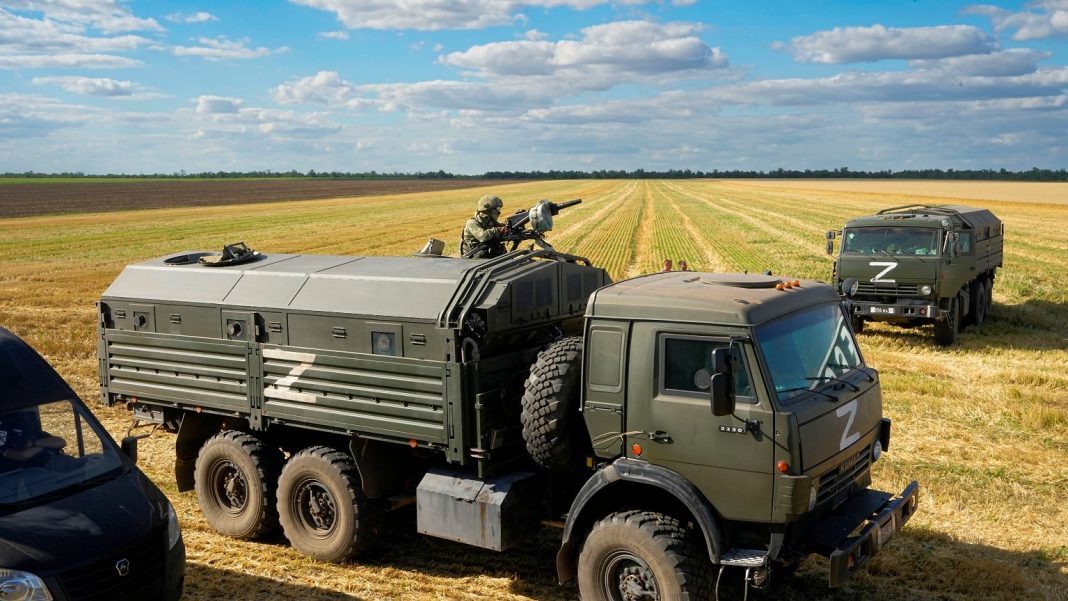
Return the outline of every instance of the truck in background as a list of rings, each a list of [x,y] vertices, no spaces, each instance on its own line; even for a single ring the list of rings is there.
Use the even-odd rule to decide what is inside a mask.
[[[882,321],[908,327],[933,323],[935,342],[942,347],[955,344],[961,326],[982,324],[992,308],[992,292],[997,269],[1002,266],[1004,231],[1003,223],[988,210],[962,206],[917,204],[884,209],[873,215],[851,219],[842,230],[827,232],[827,253],[834,255],[834,239],[841,238],[831,280],[838,286],[847,279],[855,279],[858,284],[852,302],[852,322],[855,332],[862,332],[865,321]]]
[[[883,547],[916,511],[919,487],[914,481],[896,495],[871,489],[871,465],[890,447],[890,420],[882,415],[879,375],[863,359],[837,291],[822,283],[751,274],[659,273],[614,283],[586,259],[543,248],[516,250],[492,259],[259,254],[227,266],[199,260],[210,253],[186,252],[127,266],[100,298],[98,341],[101,395],[107,404],[126,404],[136,420],[156,423],[177,434],[175,470],[179,490],[195,490],[208,524],[229,537],[256,538],[280,527],[294,548],[325,561],[343,561],[368,551],[381,539],[384,513],[415,503],[418,532],[499,551],[515,547],[545,524],[563,527],[556,568],[561,582],[576,580],[583,599],[706,599],[726,567],[745,571],[747,586],[767,584],[773,571],[788,572],[812,552],[830,557],[829,582],[839,586]]]

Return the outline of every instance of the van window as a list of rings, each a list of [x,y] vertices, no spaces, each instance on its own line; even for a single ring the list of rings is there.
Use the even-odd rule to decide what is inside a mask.
[[[124,465],[114,445],[105,441],[99,426],[93,423],[82,408],[69,401],[59,401],[12,410],[0,411],[0,504],[20,504],[61,490],[120,473]]]
[[[712,373],[711,354],[714,349],[728,346],[728,341],[721,339],[665,335],[661,337],[660,394],[706,398],[709,394],[710,381]],[[747,366],[739,344],[734,344],[732,354],[734,369],[734,389],[738,402],[756,403]]]

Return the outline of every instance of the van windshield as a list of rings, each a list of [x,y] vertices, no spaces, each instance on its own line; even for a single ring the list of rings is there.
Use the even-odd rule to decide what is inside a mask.
[[[80,406],[68,400],[64,400],[14,409],[0,409],[0,505],[15,505],[24,504],[68,488],[85,485],[117,475],[125,466],[118,451],[102,431]]]
[[[842,254],[878,255],[882,254],[924,256],[934,256],[939,254],[939,243],[941,230],[933,228],[905,227],[862,227],[846,229],[843,234]]]
[[[758,327],[756,333],[758,344],[765,359],[778,400],[787,405],[789,400],[809,390],[833,383],[833,378],[838,378],[862,364],[862,360],[852,332],[846,324],[846,317],[840,305],[830,303],[803,310]]]

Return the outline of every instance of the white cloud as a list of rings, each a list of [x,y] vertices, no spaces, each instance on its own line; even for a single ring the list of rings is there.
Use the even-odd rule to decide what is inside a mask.
[[[184,24],[195,24],[215,21],[219,21],[219,18],[211,13],[203,11],[199,11],[194,13],[185,13],[179,12],[170,14],[165,17],[167,21]]]
[[[39,77],[33,78],[32,83],[36,85],[55,85],[69,92],[86,95],[93,95],[113,97],[120,96],[131,96],[134,92],[136,87],[131,81],[122,81],[106,78],[92,78],[80,76],[57,76],[55,77]]]
[[[88,21],[62,20],[58,17],[33,18],[12,13],[0,6],[0,68],[16,69],[21,68],[68,67],[91,68],[119,68],[140,65],[140,61],[120,55],[125,52],[132,51],[152,43],[149,39],[136,35],[95,35],[87,31]],[[142,20],[130,25],[144,24]],[[56,8],[50,5],[45,8]]]
[[[355,84],[342,80],[337,72],[329,71],[321,71],[315,75],[307,77],[288,83],[280,85],[272,91],[272,96],[277,103],[284,104],[317,103],[332,105],[344,105],[355,97],[357,93]]]
[[[0,141],[7,139],[32,138],[36,139],[58,130],[80,127],[92,121],[96,111],[89,107],[65,104],[59,101],[45,96],[22,94],[0,94]]]
[[[605,89],[621,83],[630,83],[647,79],[665,80],[699,74],[728,67],[727,57],[717,48],[710,47],[697,37],[701,27],[691,23],[676,23],[660,24],[644,21],[621,21],[584,28],[580,39],[552,42],[538,39],[491,43],[448,54],[438,58],[441,63],[472,71],[483,78],[514,77],[552,77],[556,82],[540,82],[539,85],[578,87],[582,89]]]
[[[940,59],[929,59],[909,61],[909,66],[917,69],[942,71],[948,75],[987,76],[1010,76],[1023,75],[1037,71],[1037,62],[1053,57],[1052,53],[1023,49],[1009,49],[993,53],[970,55]]]
[[[1031,74],[1009,77],[969,76],[949,77],[941,71],[899,72],[848,72],[825,78],[766,80],[720,87],[703,92],[704,97],[713,103],[747,106],[813,106],[830,104],[937,101],[973,101],[1006,98],[1021,98],[1044,97],[1060,95],[1068,82],[1068,67],[1039,70]]]
[[[466,0],[459,2],[452,0],[289,0],[296,4],[334,13],[345,26],[351,29],[414,29],[419,30],[474,29],[505,25],[524,20],[521,10],[525,8],[544,8],[565,7],[582,10],[608,4],[637,5],[647,3],[651,0]],[[689,4],[696,0],[676,0],[676,4]]]
[[[194,39],[200,46],[176,46],[171,49],[172,53],[177,56],[191,56],[200,57],[210,61],[227,60],[242,60],[251,59],[288,52],[289,48],[284,46],[272,50],[266,47],[252,48],[246,47],[250,40],[246,38],[234,40],[222,36],[215,38],[202,37]]]
[[[197,98],[195,112],[198,114],[214,114],[237,113],[243,103],[242,99],[237,98],[208,95],[202,95]]]
[[[163,31],[162,27],[153,19],[136,17],[118,0],[1,0],[0,11],[5,10],[42,13],[45,21],[56,22],[76,25],[82,28],[91,27],[108,34],[117,32],[140,31]]]
[[[976,5],[965,8],[962,12],[966,14],[976,14],[989,16],[997,32],[1014,30],[1012,38],[1016,40],[1031,40],[1055,37],[1068,37],[1068,0],[1041,0],[1027,4],[1028,10],[1015,12],[990,5]]]
[[[870,27],[844,27],[793,38],[788,44],[777,43],[774,47],[789,51],[798,62],[836,64],[862,62],[873,62],[890,59],[935,59],[974,54],[988,53],[995,49],[995,44],[988,34],[972,26],[961,25],[907,28],[888,28],[881,25],[874,25]]]
[[[339,40],[343,41],[349,39],[349,34],[345,31],[330,31],[326,32],[321,32],[317,34],[317,37],[321,39]]]

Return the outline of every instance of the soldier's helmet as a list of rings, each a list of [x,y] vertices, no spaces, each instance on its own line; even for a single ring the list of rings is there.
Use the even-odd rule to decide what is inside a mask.
[[[480,198],[477,204],[477,211],[480,212],[499,214],[503,204],[501,198],[495,195],[485,195]]]

